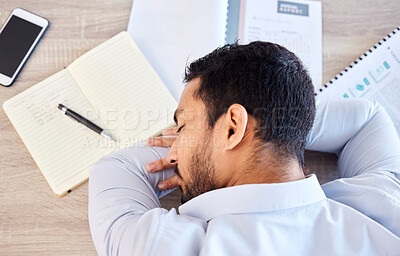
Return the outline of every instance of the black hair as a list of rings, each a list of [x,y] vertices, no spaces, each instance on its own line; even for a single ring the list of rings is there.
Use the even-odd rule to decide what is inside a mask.
[[[200,78],[200,84],[199,89],[195,91],[193,96],[202,100],[206,107],[208,123],[209,128],[213,128],[216,122],[228,109],[234,103],[241,104],[251,116],[255,118],[258,122],[255,135],[265,145],[271,145],[283,158],[290,157],[298,160],[300,165],[304,170],[304,151],[307,135],[312,127],[315,115],[315,106],[314,89],[311,78],[299,58],[294,54],[282,46],[273,43],[257,41],[246,45],[230,44],[218,48],[209,54],[189,64],[186,69],[184,81],[189,82],[195,78]]]

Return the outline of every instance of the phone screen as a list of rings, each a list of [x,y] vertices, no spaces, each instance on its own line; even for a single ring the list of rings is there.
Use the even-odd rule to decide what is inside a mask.
[[[12,77],[42,29],[43,28],[39,26],[13,15],[8,22],[0,34],[0,73],[1,73],[9,77]]]

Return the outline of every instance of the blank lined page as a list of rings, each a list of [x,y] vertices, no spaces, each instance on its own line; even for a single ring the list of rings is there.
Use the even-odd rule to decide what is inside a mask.
[[[121,33],[85,54],[70,65],[68,69],[87,98],[98,114],[99,118],[107,130],[118,139],[119,146],[122,148],[153,135],[173,123],[173,114],[177,106],[177,103],[126,31]]]
[[[88,168],[103,155],[114,150],[112,145],[103,142],[102,137],[80,124],[64,115],[56,106],[61,103],[91,120],[95,112],[86,99],[67,70],[62,70],[4,103],[3,107],[27,148],[54,192],[58,195],[62,195],[88,178]]]

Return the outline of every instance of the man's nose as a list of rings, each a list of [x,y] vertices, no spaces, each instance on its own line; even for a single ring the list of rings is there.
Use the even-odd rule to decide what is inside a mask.
[[[178,144],[178,137],[174,142],[168,154],[168,159],[169,163],[173,164],[177,164],[178,162],[178,157],[177,152],[178,146],[177,148]]]

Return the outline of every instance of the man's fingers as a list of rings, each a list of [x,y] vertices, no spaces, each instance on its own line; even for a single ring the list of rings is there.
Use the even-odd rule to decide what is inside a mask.
[[[159,183],[157,187],[158,187],[159,190],[169,190],[178,187],[179,183],[178,184],[179,179],[177,175],[174,176]]]
[[[162,132],[162,135],[167,136],[174,135],[178,135],[177,131],[178,127],[176,126],[172,127],[170,127],[166,129],[165,128]]]
[[[168,147],[171,147],[176,139],[178,137],[152,137],[147,140],[147,144],[150,146]]]
[[[304,165],[304,174],[307,175],[309,174],[310,170],[308,166]]]
[[[171,168],[175,166],[177,164],[171,164],[167,158],[163,158],[150,163],[146,165],[146,170],[150,172],[154,172],[163,170]]]

